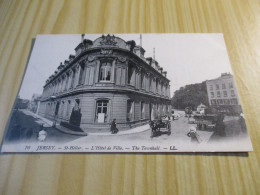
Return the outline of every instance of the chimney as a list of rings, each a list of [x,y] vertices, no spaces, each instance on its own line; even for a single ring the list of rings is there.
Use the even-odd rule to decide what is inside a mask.
[[[65,60],[64,63],[65,66],[67,66],[69,62],[68,60]]]
[[[138,56],[143,59],[146,59],[144,57],[145,51],[142,47],[138,45],[138,47],[137,45],[134,49],[134,53]]]
[[[69,61],[71,61],[76,57],[74,55],[69,55]],[[66,65],[66,64],[65,63],[65,65]]]

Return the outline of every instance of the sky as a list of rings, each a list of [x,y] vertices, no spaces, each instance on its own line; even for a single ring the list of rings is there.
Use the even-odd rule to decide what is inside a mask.
[[[145,57],[153,57],[153,48],[155,48],[155,58],[164,71],[167,71],[167,78],[170,79],[171,91],[171,98],[175,91],[188,84],[192,84],[219,77],[223,73],[228,72],[232,73],[224,41],[222,34],[190,34],[184,33],[186,34],[142,34],[142,46],[146,52],[145,53]],[[60,63],[69,58],[70,54],[75,55],[75,48],[81,41],[81,34],[76,34],[74,35],[38,35],[36,39],[30,59],[24,77],[19,94],[22,99],[30,99],[34,93],[41,94],[46,80],[56,70]],[[134,40],[138,46],[140,44],[140,34],[113,34],[127,41]],[[101,34],[86,34],[84,39],[89,39],[93,41],[97,38],[101,36]]]

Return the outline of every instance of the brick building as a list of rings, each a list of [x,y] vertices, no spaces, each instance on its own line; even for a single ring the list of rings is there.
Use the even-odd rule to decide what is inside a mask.
[[[109,129],[111,121],[115,118],[120,129],[128,129],[146,123],[150,120],[162,115],[169,114],[171,110],[170,101],[170,81],[166,76],[167,72],[152,58],[144,58],[145,50],[133,41],[125,41],[121,38],[109,35],[104,35],[93,41],[85,39],[75,48],[75,55],[70,55],[69,58],[59,65],[56,71],[47,80],[44,86],[39,110],[39,114],[49,119],[71,124],[79,127],[86,132],[89,129]]]

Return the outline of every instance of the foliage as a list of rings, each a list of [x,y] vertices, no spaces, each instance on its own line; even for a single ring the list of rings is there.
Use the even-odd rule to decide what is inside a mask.
[[[175,91],[174,95],[172,99],[172,104],[173,108],[180,109],[185,109],[185,107],[192,107],[193,110],[195,110],[200,103],[201,105],[201,103],[207,106],[209,105],[207,93],[206,82],[205,80],[204,82],[195,84],[186,85],[185,87],[181,87],[179,90]]]

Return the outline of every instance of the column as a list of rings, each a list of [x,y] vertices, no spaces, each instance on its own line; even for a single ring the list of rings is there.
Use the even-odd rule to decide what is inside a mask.
[[[111,82],[115,82],[115,67],[116,59],[114,59],[112,63],[111,74]]]
[[[99,76],[100,64],[100,60],[97,60],[97,62],[95,74],[95,82],[97,83],[99,80]]]

